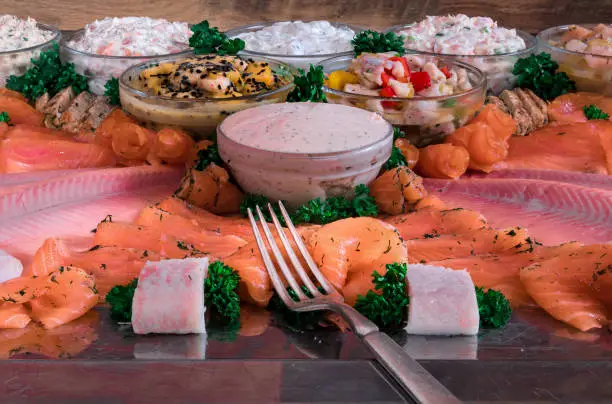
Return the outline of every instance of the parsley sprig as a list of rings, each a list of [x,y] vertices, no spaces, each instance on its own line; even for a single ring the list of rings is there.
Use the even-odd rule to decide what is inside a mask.
[[[370,290],[365,296],[359,295],[355,304],[355,309],[382,328],[400,328],[407,318],[409,299],[405,280],[407,269],[406,264],[393,263],[386,266],[387,271],[383,276],[376,271],[373,272],[372,277],[375,288],[379,293]]]
[[[200,171],[204,171],[209,164],[213,163],[217,165],[222,165],[223,163],[218,151],[218,145],[215,143],[202,150],[199,150],[197,154],[198,160],[194,167],[195,170]]]
[[[204,285],[206,306],[211,309],[226,323],[234,323],[238,321],[240,317],[240,299],[237,292],[240,280],[240,277],[237,271],[219,261],[217,261],[209,265],[208,274]]]
[[[358,56],[363,53],[376,53],[395,52],[400,56],[405,54],[404,43],[403,36],[399,36],[392,32],[382,33],[370,30],[358,32],[351,42],[354,48],[355,56]]]
[[[137,287],[138,279],[136,278],[126,285],[118,285],[113,287],[106,296],[106,301],[110,306],[110,314],[112,319],[117,322],[130,322],[132,313],[132,304],[134,293]]]
[[[405,157],[399,148],[393,144],[391,154],[390,156],[383,166],[383,170],[391,170],[391,169],[403,166],[407,166],[408,164]],[[393,127],[393,141],[394,141],[400,138],[405,138],[405,133],[397,127]]]
[[[52,97],[62,90],[71,86],[76,94],[89,90],[87,78],[77,73],[72,63],[62,63],[59,54],[59,47],[56,42],[52,48],[41,53],[38,59],[31,59],[33,66],[20,76],[11,75],[8,79],[5,88],[22,93],[27,99],[34,100],[47,93]]]
[[[318,66],[316,67],[311,64],[308,72],[306,72],[302,69],[298,69],[298,74],[294,78],[294,88],[288,95],[287,102],[317,102],[326,103],[327,99],[323,89],[325,78],[322,66]]]
[[[576,90],[575,82],[569,79],[566,73],[556,71],[559,67],[558,63],[551,59],[551,55],[543,52],[540,54],[518,59],[513,68],[513,73],[517,78],[517,85],[518,87],[531,89],[536,95],[545,100],[549,101],[565,93],[572,92]]]
[[[342,219],[354,217],[376,217],[378,214],[378,208],[373,197],[369,194],[369,188],[365,185],[358,185],[354,190],[354,197],[351,199],[341,196],[335,196],[328,198],[324,201],[318,198],[309,201],[305,204],[297,208],[294,213],[290,215],[291,219],[294,224],[327,224]],[[246,217],[248,208],[254,209],[257,204],[262,208],[267,206],[270,201],[267,197],[260,195],[246,194],[242,202],[240,208],[242,214]],[[277,204],[272,203],[273,209],[283,224],[283,221]],[[267,209],[261,209],[267,222],[272,220]]]
[[[119,106],[121,105],[119,91],[119,82],[117,78],[112,77],[112,78],[108,80],[105,84],[105,90],[104,95],[109,97],[109,103],[112,105]]]
[[[490,289],[486,291],[481,287],[476,287],[476,294],[480,317],[480,326],[484,328],[500,328],[506,325],[510,318],[512,312],[509,302],[504,295],[500,292]]]
[[[4,111],[2,112],[0,112],[0,122],[4,122],[8,124],[10,123],[10,117],[8,113]]]
[[[193,33],[189,40],[189,46],[194,49],[194,54],[207,54],[230,55],[235,55],[245,48],[245,42],[238,38],[230,39],[216,27],[211,27],[208,21],[206,20],[191,26],[192,33]]]
[[[606,120],[610,118],[610,115],[605,112],[595,105],[592,104],[587,106],[583,106],[583,111],[588,121],[589,120]]]

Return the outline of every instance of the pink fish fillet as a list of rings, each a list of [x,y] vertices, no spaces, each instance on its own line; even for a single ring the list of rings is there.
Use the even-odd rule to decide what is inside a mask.
[[[208,266],[208,258],[188,258],[159,261],[155,262],[147,262],[141,271],[138,280],[138,284],[133,298],[131,323],[135,334],[205,334],[205,326],[204,281],[206,277]]]
[[[478,333],[479,327],[479,313],[474,285],[468,272],[435,266],[417,264],[415,265],[408,265],[407,278],[410,301],[408,319],[408,323],[405,329],[408,334],[427,335],[474,335]]]
[[[600,174],[583,173],[566,171],[527,169],[517,169],[513,170],[504,170],[494,171],[488,174],[482,173],[470,173],[467,177],[474,178],[501,179],[528,179],[567,183],[588,187],[612,191],[612,176]]]
[[[499,228],[518,226],[528,228],[530,233],[539,241],[548,244],[554,245],[572,241],[578,241],[586,244],[595,243],[606,243],[612,240],[612,191],[592,188],[566,183],[527,179],[463,179],[455,181],[425,179],[424,183],[427,189],[440,198],[450,207],[460,207],[477,211],[484,215],[491,226]]]
[[[4,139],[0,145],[0,172],[15,173],[39,171],[99,167],[110,167],[115,166],[117,162],[114,154],[111,150],[95,144],[80,143],[71,140],[24,138]]]
[[[178,184],[183,173],[182,169],[163,166],[137,166],[135,167],[115,168],[81,171],[70,174],[62,175],[40,181],[7,187],[0,190],[0,220],[6,220],[24,215],[47,208],[105,195],[112,195],[153,186],[157,186],[170,183]]]
[[[24,269],[28,267],[34,254],[48,237],[68,238],[88,236],[98,223],[108,215],[112,215],[114,220],[129,222],[133,221],[144,207],[168,197],[177,187],[181,176],[181,170],[149,167],[135,167],[109,170],[101,170],[107,173],[88,176],[86,182],[70,180],[66,177],[63,181],[55,182],[56,186],[51,192],[42,192],[39,184],[31,184],[33,190],[27,191],[28,187],[22,188],[24,198],[29,194],[33,199],[12,199],[0,194],[0,208],[6,213],[0,216],[0,248],[23,262]]]
[[[16,186],[34,183],[44,181],[53,178],[69,175],[73,175],[76,173],[84,172],[90,170],[96,170],[95,169],[82,169],[60,170],[54,170],[35,172],[4,174],[0,174],[0,191],[1,191],[12,186]]]

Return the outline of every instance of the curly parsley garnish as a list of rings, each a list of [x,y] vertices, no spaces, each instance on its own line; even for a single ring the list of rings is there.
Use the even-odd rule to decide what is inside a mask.
[[[379,326],[383,328],[400,328],[407,318],[408,310],[408,306],[410,301],[407,290],[405,280],[407,269],[406,264],[393,263],[386,265],[387,272],[383,275],[374,270],[372,276],[375,290],[380,292],[380,294],[370,290],[365,296],[359,295],[355,304],[355,309]]]
[[[42,52],[37,59],[32,59],[33,66],[20,76],[11,75],[8,79],[5,88],[22,93],[27,99],[34,100],[47,93],[52,97],[62,90],[71,86],[76,94],[89,90],[87,78],[81,75],[76,72],[73,64],[69,63],[62,63],[59,54],[59,46],[55,43],[52,49]]]
[[[538,96],[546,101],[549,101],[563,94],[576,90],[575,82],[569,79],[566,73],[562,72],[557,72],[559,65],[552,59],[550,54],[542,52],[540,54],[518,59],[513,68],[513,73],[517,78],[517,86],[523,88],[527,88],[531,90]]]
[[[358,56],[363,53],[376,53],[395,52],[399,55],[404,55],[405,53],[403,36],[399,36],[392,32],[382,33],[370,30],[358,32],[351,42],[354,48],[355,56]]]
[[[133,297],[139,280],[136,278],[126,285],[118,285],[113,287],[106,296],[106,301],[110,306],[110,314],[112,319],[118,322],[131,322]]]
[[[297,209],[290,219],[296,224],[306,223],[319,224],[327,224],[342,219],[353,217],[361,217],[365,216],[376,217],[378,214],[378,208],[373,197],[370,195],[368,186],[363,185],[358,185],[354,191],[355,195],[353,199],[348,199],[341,196],[330,197],[323,201],[318,198],[310,201]]]
[[[8,113],[6,112],[0,112],[0,122],[4,122],[8,124],[10,123],[10,117]]]
[[[205,281],[205,296],[206,306],[210,309],[214,310],[221,320],[227,323],[233,323],[239,320],[240,316],[240,299],[237,292],[240,280],[240,277],[237,271],[219,261],[217,261],[209,265],[208,271],[208,275]]]
[[[403,166],[407,166],[408,164],[405,157],[399,148],[393,144],[391,154],[390,156],[383,166],[383,170],[391,170],[391,169]],[[394,141],[400,138],[405,138],[405,133],[397,127],[393,127],[393,139]]]
[[[323,89],[325,78],[322,66],[315,67],[311,64],[308,72],[307,73],[302,69],[298,69],[298,74],[294,78],[294,88],[288,95],[287,102],[317,102],[326,103],[327,99]]]
[[[194,49],[194,54],[217,54],[222,56],[225,55],[235,55],[245,48],[245,42],[238,38],[230,39],[216,27],[211,27],[208,21],[206,20],[192,26],[191,29],[193,33],[189,40],[189,46]]]
[[[105,90],[104,95],[109,97],[109,103],[112,105],[119,106],[121,105],[119,93],[119,83],[118,79],[114,77],[110,79],[105,83]]]
[[[598,107],[592,104],[588,106],[583,106],[583,111],[588,121],[589,120],[606,120],[610,118],[610,115],[605,112]]]
[[[485,292],[483,288],[479,287],[476,287],[476,294],[480,317],[480,326],[484,328],[500,328],[507,324],[510,318],[512,312],[509,302],[501,292],[490,289]]]
[[[195,170],[200,171],[204,171],[209,164],[213,163],[217,165],[222,165],[223,163],[218,151],[218,147],[217,144],[212,144],[205,149],[199,150],[197,154],[198,160],[194,168]]]

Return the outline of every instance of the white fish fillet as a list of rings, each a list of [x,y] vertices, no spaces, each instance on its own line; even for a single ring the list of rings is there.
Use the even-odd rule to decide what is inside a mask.
[[[142,269],[138,278],[138,285],[135,291],[133,299],[131,323],[135,334],[205,334],[205,325],[204,282],[208,268],[208,258],[188,258],[159,261],[155,262],[147,262]]]
[[[416,264],[417,265],[409,265],[406,275],[410,299],[408,318],[408,323],[405,329],[408,334],[429,335],[474,335],[478,333],[479,327],[479,313],[474,285],[468,272],[464,270],[455,270],[436,266]]]
[[[19,277],[23,271],[23,266],[20,260],[16,258],[4,251],[0,249],[0,283]]]
[[[171,183],[178,184],[184,170],[165,166],[138,166],[136,167],[114,168],[76,172],[71,175],[61,175],[40,181],[7,187],[0,190],[0,222],[59,205],[110,195]]]

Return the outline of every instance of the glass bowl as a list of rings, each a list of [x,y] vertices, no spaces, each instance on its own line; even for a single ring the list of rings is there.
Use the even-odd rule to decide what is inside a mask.
[[[564,25],[546,29],[537,35],[538,45],[538,51],[549,53],[553,59],[559,64],[559,70],[565,72],[570,78],[576,82],[577,90],[602,94],[608,96],[612,96],[612,56],[606,56],[583,53],[568,50],[555,46],[553,43],[559,40],[571,25]],[[593,28],[596,24],[581,24],[582,27],[589,28]]]
[[[26,70],[32,66],[31,59],[36,58],[40,55],[41,52],[51,49],[54,43],[59,42],[61,38],[61,33],[57,28],[45,24],[37,23],[38,28],[52,33],[51,39],[43,43],[30,47],[9,51],[0,52],[0,87],[4,87],[9,76],[14,75],[20,75],[24,74]]]
[[[461,68],[466,70],[473,88],[457,94],[433,97],[389,98],[351,93],[334,89],[324,86],[323,90],[329,102],[353,106],[379,113],[392,124],[401,128],[405,133],[410,142],[418,147],[440,142],[448,135],[469,121],[482,106],[486,95],[486,75],[480,70],[468,64],[451,59],[423,56],[432,60],[439,60],[447,66]],[[320,63],[326,75],[337,70],[346,70],[353,59],[352,52],[345,55],[329,59]],[[392,101],[393,108],[383,107],[383,101]]]
[[[369,183],[375,179],[384,163],[390,157],[393,140],[393,127],[379,116],[365,111],[341,105],[317,103],[292,103],[265,106],[236,113],[217,127],[219,153],[244,191],[254,194],[262,194],[273,200],[285,200],[292,209],[316,198],[325,199],[331,196],[351,196],[355,186]],[[281,136],[296,139],[288,142],[290,148],[279,143],[277,147],[258,143],[257,139],[265,138],[274,139],[273,135],[251,122],[274,120],[273,116],[280,121]],[[369,132],[353,145],[340,143],[329,147],[336,151],[326,151],[325,140],[344,132],[349,140],[358,129],[346,127],[346,121]],[[303,123],[310,119],[317,119],[320,125],[316,138],[322,141],[308,143],[300,150],[299,146],[300,136],[308,138],[311,133],[308,125]],[[231,136],[232,128],[236,128],[247,135],[248,142],[241,140],[241,136]],[[314,108],[320,111],[312,113],[317,117],[302,119],[299,117],[309,117]],[[275,116],[279,110],[284,112]]]
[[[132,66],[148,61],[175,56],[187,55],[191,53],[191,49],[187,47],[184,51],[165,55],[139,56],[110,56],[94,54],[85,52],[72,48],[68,45],[70,42],[82,37],[85,31],[81,29],[68,36],[64,36],[61,42],[60,53],[62,61],[73,63],[77,72],[87,78],[89,83],[90,91],[97,95],[103,95],[105,90],[104,86],[108,80],[114,77],[117,78],[127,69]]]
[[[122,108],[127,112],[147,126],[153,129],[158,129],[168,126],[180,127],[188,131],[197,139],[209,138],[213,135],[218,124],[227,116],[238,111],[260,105],[274,103],[285,102],[288,94],[293,88],[294,69],[278,61],[259,57],[257,61],[268,62],[273,70],[280,71],[287,75],[288,84],[274,90],[263,93],[223,99],[208,98],[196,99],[180,99],[150,94],[139,89],[133,85],[133,81],[137,79],[142,71],[164,62],[174,62],[194,55],[188,54],[149,61],[130,67],[119,77],[119,89]]]
[[[339,52],[327,54],[305,55],[292,55],[272,54],[246,49],[240,53],[248,57],[255,58],[263,57],[281,61],[296,68],[300,68],[307,71],[311,64],[316,65],[326,59],[340,55],[346,52]],[[226,32],[225,33],[228,37],[233,38],[241,34],[258,31],[279,22],[271,22],[269,23],[261,23],[249,25],[233,29]],[[364,28],[342,23],[330,22],[331,25],[335,27],[344,27],[352,29],[355,33],[363,31]]]
[[[526,32],[520,30],[516,30],[517,34],[523,39],[526,45],[525,49],[514,52],[496,54],[492,55],[463,55],[439,54],[406,48],[407,52],[441,57],[454,59],[474,66],[486,73],[488,86],[487,90],[496,95],[507,89],[515,88],[516,78],[512,73],[514,65],[519,58],[524,58],[529,56],[535,52],[537,43],[536,38],[532,35]],[[384,31],[387,32],[392,31],[397,34],[413,25],[413,24],[396,25]]]

